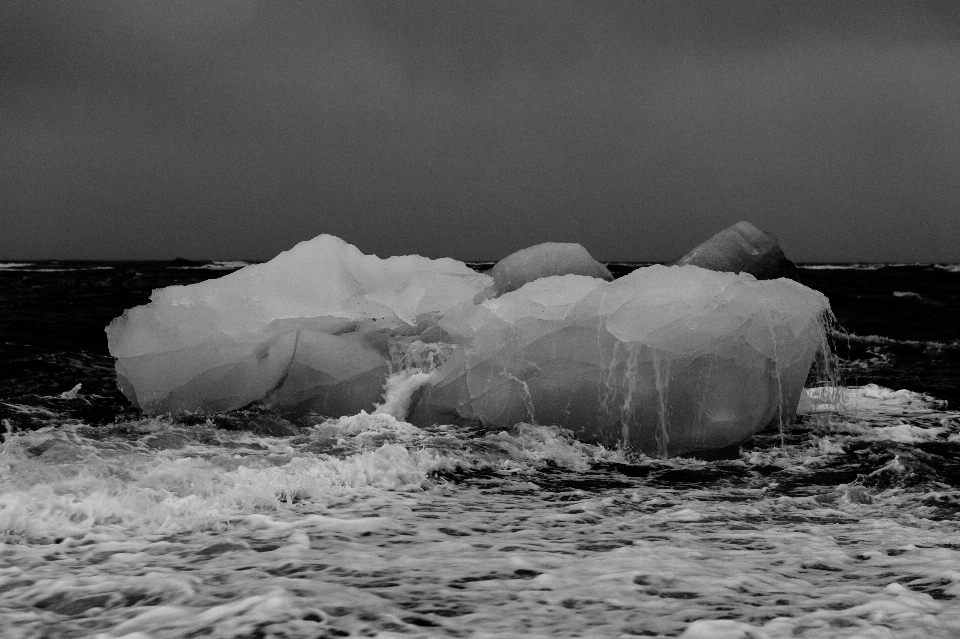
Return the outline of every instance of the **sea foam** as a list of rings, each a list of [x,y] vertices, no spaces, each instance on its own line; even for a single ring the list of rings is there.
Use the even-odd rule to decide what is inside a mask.
[[[0,528],[7,531],[0,549],[0,623],[20,636],[179,637],[200,634],[224,639],[258,633],[279,636],[429,634],[459,636],[688,636],[863,636],[950,637],[960,631],[960,615],[951,600],[960,596],[960,537],[953,522],[933,519],[930,499],[950,496],[931,489],[918,494],[896,487],[916,472],[916,461],[904,453],[856,481],[810,492],[775,488],[831,468],[864,438],[865,428],[935,428],[924,441],[946,442],[960,433],[960,418],[918,394],[873,386],[843,389],[847,402],[826,422],[814,414],[804,417],[804,434],[783,442],[768,436],[734,460],[654,459],[579,442],[557,427],[527,424],[499,432],[469,432],[456,425],[413,426],[385,412],[320,421],[289,437],[266,437],[155,418],[97,428],[77,424],[9,435],[0,454]]]

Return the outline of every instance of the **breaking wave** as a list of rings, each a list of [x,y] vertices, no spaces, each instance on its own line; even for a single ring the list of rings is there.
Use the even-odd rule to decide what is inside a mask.
[[[960,627],[960,614],[952,599],[960,595],[956,489],[945,470],[931,469],[931,451],[960,448],[960,417],[923,394],[870,385],[843,389],[807,389],[799,422],[784,433],[764,432],[733,457],[712,461],[690,458],[656,459],[581,443],[553,426],[526,424],[495,433],[460,424],[416,428],[390,413],[402,410],[402,395],[373,412],[332,420],[313,415],[281,437],[226,429],[216,419],[158,418],[134,420],[97,428],[79,422],[9,435],[0,452],[0,530],[4,530],[0,624],[24,636],[100,637],[387,636],[410,633],[437,636],[507,636],[528,623],[527,636],[826,636],[952,636]]]

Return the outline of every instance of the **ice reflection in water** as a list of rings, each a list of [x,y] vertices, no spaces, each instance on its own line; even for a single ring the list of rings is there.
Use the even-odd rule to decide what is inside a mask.
[[[774,430],[761,435],[734,460],[626,458],[622,453],[580,443],[551,427],[524,425],[504,433],[479,433],[464,427],[414,428],[386,412],[314,423],[292,436],[272,437],[158,419],[91,428],[79,423],[9,437],[0,456],[0,529],[8,531],[0,552],[0,624],[4,637],[102,637],[535,636],[952,637],[960,633],[960,531],[957,526],[960,435],[960,414],[944,410],[919,394],[872,387],[847,390],[842,413],[826,413],[815,392],[805,401],[806,416],[782,437]]]

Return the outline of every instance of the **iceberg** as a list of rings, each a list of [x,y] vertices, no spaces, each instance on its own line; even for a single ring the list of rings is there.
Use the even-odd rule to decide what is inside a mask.
[[[488,295],[493,280],[450,258],[433,260],[415,255],[385,258],[365,255],[357,248],[331,235],[322,235],[277,256],[267,263],[249,266],[222,277],[187,286],[174,286],[154,291],[149,304],[129,309],[107,327],[108,347],[115,359],[119,386],[131,402],[148,413],[187,411],[226,411],[259,401],[332,415],[352,414],[372,407],[381,399],[383,384],[390,367],[392,342],[424,331],[444,313],[460,304],[473,305],[474,297]]]
[[[775,236],[760,229],[748,222],[742,221],[721,231],[668,265],[692,265],[716,271],[749,273],[762,280],[785,277],[797,280],[799,276],[799,270],[784,254]]]
[[[583,246],[577,243],[560,243],[548,242],[521,249],[502,259],[486,273],[493,278],[497,295],[516,290],[525,284],[544,277],[569,274],[583,275],[608,280],[613,279],[607,267],[595,260]]]
[[[341,417],[370,411],[387,413],[417,425],[465,419],[504,429],[523,422],[562,426],[584,440],[664,456],[737,444],[770,424],[792,421],[814,357],[824,344],[823,318],[830,308],[825,296],[789,279],[759,280],[747,273],[716,272],[695,266],[651,266],[612,281],[581,256],[593,261],[582,247],[571,250],[541,245],[509,269],[507,281],[531,280],[502,292],[496,277],[478,273],[457,260],[408,256],[380,259],[330,235],[322,235],[260,264],[203,283],[155,290],[149,304],[128,310],[106,328],[121,390],[144,412],[224,411],[259,402],[285,410]],[[538,275],[544,246],[547,254],[564,256],[547,269],[576,270],[581,263],[589,274]]]
[[[823,314],[830,308],[826,296],[789,279],[759,281],[751,275],[709,271],[695,266],[674,267],[654,266],[640,269],[614,282],[574,275],[547,277],[472,307],[457,308],[438,323],[458,345],[435,373],[411,419],[413,423],[439,421],[455,416],[476,419],[490,426],[506,427],[523,421],[569,428],[579,439],[666,456],[742,443],[767,425],[792,422],[814,357],[824,343]]]

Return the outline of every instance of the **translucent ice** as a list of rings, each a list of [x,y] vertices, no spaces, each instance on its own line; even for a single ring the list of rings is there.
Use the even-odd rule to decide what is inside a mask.
[[[582,275],[610,280],[612,276],[606,267],[595,260],[583,246],[577,243],[561,243],[547,242],[522,249],[504,258],[488,271],[489,276],[494,277],[497,295],[516,290],[527,283],[548,276],[571,274]]]
[[[692,266],[678,267],[657,266],[640,269],[614,282],[574,275],[543,278],[476,306],[453,309],[439,323],[459,345],[437,371],[411,421],[437,421],[455,414],[501,428],[525,421],[569,427],[581,439],[610,445],[621,444],[653,454],[668,455],[741,443],[769,424],[792,420],[814,356],[822,343],[821,316],[829,307],[825,296],[788,279],[758,281],[751,275],[715,272]]]
[[[460,304],[472,305],[474,297],[491,286],[491,279],[452,259],[433,260],[414,255],[382,259],[364,254],[352,245],[326,234],[284,252],[266,264],[252,265],[225,276],[189,286],[175,286],[154,291],[151,303],[131,309],[107,327],[109,350],[115,358],[119,384],[129,399],[145,411],[156,413],[186,410],[223,411],[265,399],[286,406],[300,405],[330,415],[352,414],[378,403],[389,370],[391,340],[408,333],[419,333],[443,313]]]
[[[370,418],[409,419],[416,424],[462,418],[477,419],[490,427],[510,427],[523,422],[568,427],[584,440],[667,455],[740,443],[768,424],[792,420],[813,358],[822,341],[821,315],[829,308],[825,296],[788,279],[757,281],[752,275],[710,271],[695,266],[642,268],[616,281],[575,274],[540,277],[494,299],[494,280],[450,259],[368,256],[341,240],[325,235],[301,244],[265,264],[250,266],[218,279],[155,291],[150,304],[129,310],[106,329],[122,390],[135,404],[152,413],[192,410],[223,411],[260,401],[287,409],[308,410],[335,417],[374,411]],[[535,277],[537,260],[520,260],[517,272]]]
[[[758,279],[773,279],[783,277],[798,279],[798,269],[784,254],[774,236],[759,229],[748,222],[742,221],[721,231],[680,258],[671,263],[671,265],[692,265],[717,271],[750,273]]]

